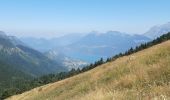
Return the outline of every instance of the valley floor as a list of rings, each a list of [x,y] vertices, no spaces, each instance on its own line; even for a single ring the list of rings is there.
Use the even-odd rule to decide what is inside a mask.
[[[170,41],[165,42],[152,47],[136,53],[129,56],[125,56],[120,58],[115,61],[104,64],[94,69],[84,73],[75,76],[55,83],[53,83],[33,89],[32,90],[19,95],[13,96],[6,100],[170,100]]]

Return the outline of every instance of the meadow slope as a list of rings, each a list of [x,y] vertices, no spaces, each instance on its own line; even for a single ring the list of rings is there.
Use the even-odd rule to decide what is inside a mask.
[[[6,100],[153,100],[170,100],[170,41],[165,42],[152,47],[133,54],[131,55],[122,57],[112,62],[107,63],[89,71],[75,76],[58,82],[45,85],[31,90],[19,95],[13,96]]]

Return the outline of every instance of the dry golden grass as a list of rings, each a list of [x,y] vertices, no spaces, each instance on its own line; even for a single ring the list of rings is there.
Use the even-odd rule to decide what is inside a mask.
[[[150,48],[131,55],[122,57],[113,62],[107,63],[100,66],[94,69],[89,71],[75,76],[58,82],[39,87],[25,93],[8,98],[8,100],[170,100],[170,41],[168,41]]]

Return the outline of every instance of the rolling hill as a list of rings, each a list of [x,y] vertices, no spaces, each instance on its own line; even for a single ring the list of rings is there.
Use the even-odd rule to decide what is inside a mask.
[[[106,63],[95,68],[89,71],[58,82],[49,84],[39,87],[18,95],[6,99],[9,100],[115,100],[153,100],[151,99],[158,100],[170,100],[170,61],[169,63],[170,56],[170,40],[162,43],[135,53],[128,56],[124,56],[119,58],[114,61]]]

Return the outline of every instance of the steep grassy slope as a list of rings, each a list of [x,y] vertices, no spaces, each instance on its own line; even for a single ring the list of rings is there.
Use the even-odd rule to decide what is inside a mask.
[[[78,75],[61,81],[36,88],[32,90],[19,95],[8,98],[8,100],[149,100],[153,99],[158,100],[169,100],[170,98],[170,41],[165,42],[152,47],[136,53],[129,56],[125,56],[120,58],[115,61],[108,63],[102,65],[92,70]]]

